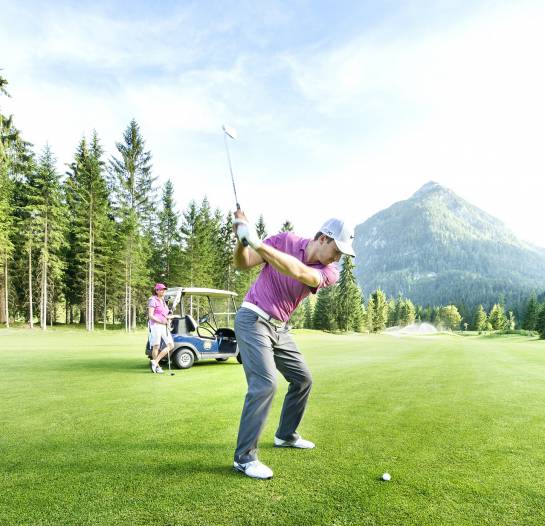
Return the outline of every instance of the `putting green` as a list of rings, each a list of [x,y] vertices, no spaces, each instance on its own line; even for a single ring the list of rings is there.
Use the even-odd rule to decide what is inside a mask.
[[[310,451],[275,449],[271,445],[286,385],[282,380],[260,446],[260,458],[276,472],[271,481],[254,481],[232,471],[232,456],[245,389],[243,370],[235,361],[204,363],[170,377],[149,374],[143,352],[145,333],[97,332],[91,335],[76,329],[58,329],[45,332],[3,328],[0,332],[0,399],[0,451],[1,475],[0,524],[209,525],[380,525],[545,524],[545,448],[543,419],[545,403],[545,342],[525,337],[436,336],[395,338],[388,336],[333,335],[305,330],[295,334],[314,375],[314,385],[301,433],[317,443],[317,449]],[[379,480],[384,471],[393,475],[390,483]]]

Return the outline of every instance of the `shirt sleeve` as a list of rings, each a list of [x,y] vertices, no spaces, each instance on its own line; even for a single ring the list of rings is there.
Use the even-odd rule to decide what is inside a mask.
[[[154,296],[152,296],[148,301],[148,308],[156,308],[157,306],[157,298]]]
[[[310,290],[314,294],[320,289],[334,285],[338,281],[339,277],[339,271],[336,265],[330,264],[320,269],[316,269],[320,274],[321,279],[318,287],[311,287]]]
[[[287,232],[283,232],[266,238],[263,242],[268,245],[278,250],[285,251],[286,245]]]

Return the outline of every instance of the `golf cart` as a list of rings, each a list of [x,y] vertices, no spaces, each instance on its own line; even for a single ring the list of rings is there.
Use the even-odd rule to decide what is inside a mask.
[[[237,308],[235,302],[236,293],[228,291],[204,288],[184,287],[167,288],[164,298],[173,316],[169,327],[174,341],[174,347],[170,357],[172,365],[180,369],[189,369],[195,362],[212,359],[222,362],[232,357],[241,363],[233,326]],[[151,360],[151,349],[148,342],[146,346],[146,356]],[[167,364],[167,356],[161,362]]]

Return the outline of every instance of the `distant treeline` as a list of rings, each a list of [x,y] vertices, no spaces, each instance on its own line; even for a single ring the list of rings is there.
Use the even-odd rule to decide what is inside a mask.
[[[537,332],[545,339],[545,302],[541,305],[533,293],[527,301],[522,320],[517,320],[513,311],[507,311],[501,300],[492,306],[488,314],[481,304],[471,313],[463,317],[457,305],[435,306],[425,306],[415,305],[411,300],[403,297],[389,298],[380,289],[372,293],[366,301],[354,293],[347,293],[346,283],[354,273],[351,260],[344,260],[342,275],[346,276],[338,285],[320,291],[316,298],[308,297],[297,310],[292,319],[292,324],[297,327],[327,330],[348,330],[377,333],[391,327],[403,327],[416,323],[429,322],[439,329],[456,331],[461,330],[470,330],[482,332],[522,329]],[[353,279],[353,287],[358,287]],[[349,313],[347,318],[343,313]]]

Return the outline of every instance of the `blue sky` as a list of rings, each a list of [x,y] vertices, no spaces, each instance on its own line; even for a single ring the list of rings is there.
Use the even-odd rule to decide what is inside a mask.
[[[179,209],[207,194],[212,205],[226,211],[234,206],[220,127],[224,122],[238,129],[239,140],[230,144],[240,202],[253,219],[262,212],[271,233],[289,218],[301,234],[311,235],[329,215],[339,215],[356,224],[396,201],[407,198],[429,180],[437,181],[499,218],[524,239],[545,247],[545,232],[536,220],[545,192],[545,5],[538,0],[456,2],[451,0],[399,2],[97,2],[87,5],[75,2],[0,2],[0,64],[13,98],[1,102],[3,111],[14,114],[17,126],[39,149],[49,141],[63,171],[81,137],[96,129],[109,156],[131,118],[136,118],[154,158],[154,172],[162,183],[168,178],[174,182]]]

